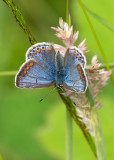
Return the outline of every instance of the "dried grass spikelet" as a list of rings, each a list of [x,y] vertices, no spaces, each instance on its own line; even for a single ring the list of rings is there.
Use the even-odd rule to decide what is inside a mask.
[[[95,106],[99,109],[102,105],[100,101],[96,100],[97,96],[101,91],[104,86],[106,85],[112,71],[106,71],[103,69],[101,69],[102,64],[100,63],[98,63],[97,56],[93,56],[92,60],[91,61],[91,65],[90,67],[86,67],[86,73],[88,82],[88,86],[91,91],[92,94],[95,102]],[[68,96],[72,101],[75,105],[76,112],[79,119],[82,122],[86,125],[87,129],[90,133],[92,135],[94,135],[93,125],[92,118],[92,108],[89,101],[87,95],[86,97],[86,93],[81,93],[79,94],[65,89],[65,93],[61,93],[65,96]],[[51,27],[52,29],[56,31],[56,33],[55,35],[64,43],[65,47],[61,46],[62,45],[55,44],[55,48],[59,50],[63,53],[65,52],[66,48],[74,46],[74,44],[78,38],[79,32],[79,31],[73,33],[73,26],[69,27],[67,23],[62,20],[64,19],[60,18],[59,21],[59,27]],[[85,41],[87,40],[85,39],[76,47],[84,54],[85,54],[89,51],[85,50],[87,49]]]

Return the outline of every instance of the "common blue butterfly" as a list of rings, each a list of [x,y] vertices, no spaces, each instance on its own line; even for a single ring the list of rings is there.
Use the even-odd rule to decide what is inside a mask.
[[[71,47],[67,49],[64,55],[64,56],[60,53],[62,52],[55,49],[53,44],[44,42],[42,43],[38,43],[32,46],[27,50],[26,55],[26,62],[22,64],[19,71],[16,76],[15,79],[15,83],[16,87],[28,89],[37,88],[46,88],[55,85],[59,88],[63,87],[69,90],[79,93],[84,93],[86,90],[88,85],[86,75],[84,69],[86,64],[86,60],[84,55],[83,54],[79,49],[75,47]]]

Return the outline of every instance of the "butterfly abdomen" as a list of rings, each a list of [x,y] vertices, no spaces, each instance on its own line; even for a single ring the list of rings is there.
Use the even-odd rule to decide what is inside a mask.
[[[64,69],[64,63],[62,55],[59,51],[56,53],[55,59],[56,71],[55,81],[56,79],[56,84],[58,87],[63,85]]]

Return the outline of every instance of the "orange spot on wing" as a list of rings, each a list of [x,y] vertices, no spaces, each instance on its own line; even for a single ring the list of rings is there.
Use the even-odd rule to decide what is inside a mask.
[[[80,56],[78,59],[81,60]]]
[[[83,75],[81,75],[80,78],[83,78]]]
[[[78,55],[76,55],[76,58],[78,58]]]
[[[81,74],[82,72],[80,69],[79,73]]]
[[[34,51],[34,54],[36,54],[36,51]]]
[[[42,48],[42,51],[45,51],[45,48]]]
[[[29,66],[27,66],[26,69],[29,70]]]
[[[78,65],[78,70],[80,70],[80,65]]]
[[[47,50],[53,50],[51,48],[47,48]]]
[[[39,54],[41,50],[39,49],[37,51]]]
[[[30,64],[31,68],[34,64],[32,61]]]
[[[75,56],[75,51],[74,54]]]
[[[27,74],[27,71],[25,69],[24,74]]]
[[[73,53],[69,50],[68,52],[71,54]]]

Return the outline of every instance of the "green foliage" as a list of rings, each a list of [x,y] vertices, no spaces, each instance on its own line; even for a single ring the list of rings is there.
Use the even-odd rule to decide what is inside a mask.
[[[21,13],[17,7],[15,5],[12,0],[2,0],[8,5],[9,9],[10,7],[12,11],[16,20],[20,26],[24,31],[28,37],[31,44],[35,44],[36,42],[35,38],[34,38],[29,30],[23,17]]]
[[[60,119],[60,115],[63,117],[65,110],[59,110],[58,107],[63,108],[63,104],[58,105],[59,98],[55,92],[47,98],[44,102],[40,103],[39,104],[39,100],[48,92],[48,89],[38,90],[31,90],[27,91],[18,89],[14,87],[14,76],[10,77],[0,77],[0,135],[0,152],[2,155],[4,160],[17,160],[19,159],[24,160],[33,159],[31,160],[41,159],[54,160],[59,159],[63,159],[64,147],[64,122],[62,125]],[[1,61],[0,65],[1,71],[6,70],[17,70],[24,61],[25,51],[30,45],[26,39],[26,37],[19,28],[12,17],[12,15],[6,6],[2,3],[0,3],[1,21],[0,32],[2,39],[0,39],[1,51],[0,57]],[[64,11],[65,1],[56,1],[57,5],[53,5],[53,1],[36,1],[38,0],[28,2],[20,0],[15,3],[22,8],[22,12],[28,24],[30,24],[31,31],[37,36],[39,41],[49,41],[59,43],[59,42],[53,35],[53,31],[49,30],[50,25],[55,27],[58,23],[57,19],[61,16],[64,17],[65,13]],[[107,148],[108,159],[113,160],[113,144],[114,140],[113,119],[113,115],[114,111],[112,105],[113,107],[113,89],[110,82],[110,86],[106,87],[102,95],[99,97],[104,104],[100,112],[101,117],[101,121],[103,125],[104,134]],[[88,45],[92,52],[87,56],[89,62],[92,55],[93,50],[97,53],[97,48],[85,22],[82,13],[78,7],[72,3],[72,10],[71,12],[75,11],[75,15],[79,15],[77,19],[72,13],[72,21],[75,26],[79,26],[80,34],[82,38],[86,35]],[[106,55],[108,57],[108,61],[113,62],[114,58],[113,54],[113,36],[105,29],[98,25],[92,21],[96,25],[97,33],[100,34],[100,39],[105,49]],[[82,136],[81,132],[76,127],[77,131],[75,133],[76,139],[75,137],[76,144],[74,148],[76,155],[77,159],[94,159],[94,158]],[[111,15],[110,11],[113,10],[107,4],[114,3],[114,2],[105,2],[103,8],[101,2],[94,2],[94,7],[101,10],[106,11],[103,15],[109,15],[109,22],[111,19]],[[50,126],[46,124],[47,119],[46,118],[47,112],[50,118],[52,114]],[[46,129],[48,130],[53,129],[53,133],[47,135]],[[89,2],[85,2],[85,4],[89,4],[89,9],[93,5]],[[59,127],[56,128],[56,132],[52,127],[56,127],[57,122]],[[40,134],[43,128],[45,129],[44,134]],[[58,141],[57,135],[62,135]],[[61,146],[61,148],[58,152],[58,146]],[[60,5],[61,3],[61,12],[59,12]],[[60,154],[59,158],[55,155]],[[97,54],[100,57],[99,51]],[[49,146],[52,145],[52,148]],[[26,31],[26,25],[25,28]]]
[[[106,27],[112,31],[114,32],[114,26],[107,21],[106,20],[95,13],[93,12],[88,8],[84,5],[85,8],[88,12],[89,13],[97,20],[101,23]]]
[[[1,154],[0,156],[0,160],[3,160]]]
[[[103,49],[100,41],[95,30],[93,25],[89,17],[83,4],[81,0],[78,0],[81,7],[87,20],[93,34],[97,44],[99,48],[100,52],[101,53],[107,68],[107,70],[111,70],[110,69],[107,59],[105,55],[105,53]],[[111,74],[111,78],[113,85],[114,83],[114,81],[112,76]]]
[[[95,155],[96,155],[96,153],[94,143],[89,132],[86,129],[86,127],[83,122],[79,121],[78,116],[76,114],[76,110],[75,112],[74,106],[72,102],[68,97],[61,95],[62,91],[58,91],[58,92],[60,95],[62,99],[66,105],[67,108],[71,115],[74,119],[76,123],[80,126],[81,129],[84,134],[85,138],[87,139],[88,143],[90,146]],[[24,29],[28,27],[25,26],[27,26],[25,21],[22,16],[20,12],[17,8],[15,4],[14,5],[13,1],[7,0],[5,0],[6,4],[11,8],[14,15],[19,24],[23,29],[27,35],[28,37],[32,37],[33,40],[34,38],[33,39],[32,35],[28,29],[26,30]],[[68,2],[70,1],[67,1],[66,9],[67,13],[66,18],[68,24],[70,23],[70,19],[68,18],[70,18],[68,12],[69,14],[68,10],[69,12],[69,4]],[[90,96],[90,94],[86,94],[90,97],[88,99],[91,99],[92,95]],[[72,147],[71,149],[69,145],[69,150],[72,150]],[[31,43],[32,44],[31,38],[29,39]],[[71,159],[70,157],[69,159]]]

